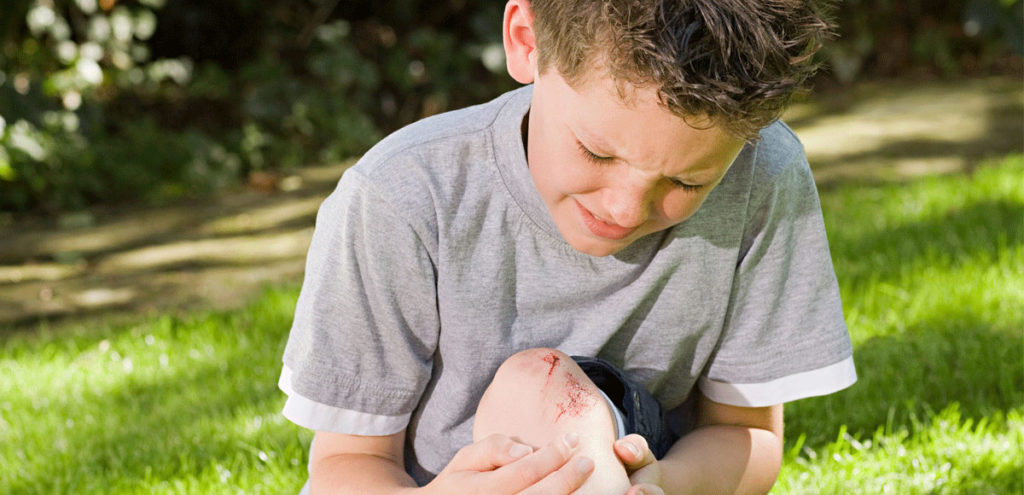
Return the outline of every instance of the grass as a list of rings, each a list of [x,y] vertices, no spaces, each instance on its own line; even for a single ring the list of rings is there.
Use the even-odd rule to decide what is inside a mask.
[[[855,387],[831,396],[800,401],[787,406],[787,456],[775,493],[887,493],[910,494],[955,493],[1024,493],[1024,248],[1024,155],[1012,155],[979,168],[973,176],[932,177],[901,185],[843,187],[821,195],[833,255],[860,378]]]
[[[312,435],[287,422],[279,413],[284,401],[275,384],[297,290],[269,290],[260,299],[242,310],[185,317],[158,316],[128,324],[76,326],[54,329],[43,326],[33,335],[20,335],[4,342],[0,359],[0,466],[0,493],[293,493],[305,477],[306,447]]]
[[[1024,493],[1024,271],[1024,155],[1013,155],[978,168],[973,176],[932,177],[900,185],[850,185],[823,192],[822,201],[861,380],[843,393],[787,404],[786,461],[774,493],[938,493]],[[277,287],[241,310],[180,316],[157,315],[126,321],[105,320],[40,326],[29,332],[0,331],[0,414],[0,493],[292,493],[304,480],[309,433],[285,421],[279,413],[284,401],[275,384],[297,290]]]

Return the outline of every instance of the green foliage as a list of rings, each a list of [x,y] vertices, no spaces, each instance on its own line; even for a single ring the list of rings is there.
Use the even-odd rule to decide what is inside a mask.
[[[55,3],[49,0],[36,0],[26,4],[20,1],[13,11],[24,11],[23,23],[15,26],[9,18],[0,46],[0,120],[7,125],[0,125],[0,211],[39,208],[49,211],[81,207],[92,202],[154,197],[160,187],[177,182],[200,188],[214,184],[214,179],[191,184],[185,166],[208,148],[195,133],[165,133],[149,116],[122,123],[120,116],[110,110],[120,91],[137,87],[139,92],[165,84],[186,84],[191,73],[188,59],[150,59],[147,42],[156,30],[156,13],[163,1],[149,0],[127,5],[87,0]]]
[[[0,211],[59,211],[112,201],[157,201],[213,192],[255,170],[281,170],[313,163],[339,161],[363,152],[385,133],[426,115],[479,102],[513,86],[510,80],[497,78],[481,62],[500,40],[500,4],[455,5],[408,2],[377,6],[350,5],[324,10],[330,3],[259,0],[216,3],[97,0],[33,0],[4,6],[3,31],[0,35]],[[429,11],[430,23],[422,24],[421,11]]]
[[[839,3],[836,20],[839,25],[839,38],[825,47],[824,54],[830,65],[832,75],[841,82],[848,83],[860,76],[903,76],[914,73],[936,74],[947,76],[1003,71],[1020,72],[1020,61],[1011,54],[1024,55],[1024,0],[847,0]]]
[[[277,56],[269,53],[243,67],[238,82],[246,89],[240,103],[243,120],[241,133],[233,136],[239,154],[250,169],[257,169],[301,166],[307,161],[329,162],[341,160],[364,150],[380,138],[375,123],[357,104],[368,104],[378,83],[377,68],[360,56],[348,42],[348,22],[338,21],[317,28],[302,70],[311,77],[301,77]]]

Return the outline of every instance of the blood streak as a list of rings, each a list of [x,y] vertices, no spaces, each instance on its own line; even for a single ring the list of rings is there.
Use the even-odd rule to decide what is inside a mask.
[[[560,359],[555,353],[550,353],[542,359],[551,366],[547,375],[550,378],[554,372],[560,360]]]
[[[580,416],[591,408],[596,403],[596,399],[576,377],[567,373],[565,388],[566,399],[555,405],[560,410],[554,421],[556,422],[565,414],[576,417]]]

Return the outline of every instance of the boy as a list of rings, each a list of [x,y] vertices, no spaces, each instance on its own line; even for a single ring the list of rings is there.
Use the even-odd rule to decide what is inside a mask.
[[[756,493],[770,490],[782,460],[782,402],[843,389],[856,379],[813,179],[798,141],[776,118],[790,96],[813,71],[806,63],[828,28],[812,5],[793,0],[582,1],[508,0],[502,28],[509,73],[526,86],[482,105],[426,119],[386,138],[347,172],[321,208],[279,384],[289,397],[284,414],[295,423],[317,430],[309,464],[314,493],[601,493]],[[569,355],[601,358],[603,374],[584,373]],[[618,431],[622,416],[651,428]],[[645,397],[654,397],[661,411],[652,412]]]

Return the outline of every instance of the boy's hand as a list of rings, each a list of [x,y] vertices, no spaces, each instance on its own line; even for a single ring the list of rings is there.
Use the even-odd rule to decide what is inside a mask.
[[[594,462],[587,458],[572,458],[579,441],[575,435],[569,435],[535,451],[530,447],[517,442],[506,436],[496,434],[460,449],[450,462],[423,491],[430,494],[473,493],[485,493],[498,495],[525,494],[568,495],[582,485],[594,469]]]
[[[630,434],[616,441],[613,447],[616,454],[623,463],[629,476],[630,481],[633,485],[626,495],[664,495],[664,490],[660,487],[661,479],[660,465],[650,450],[646,441],[642,436],[635,434]]]

